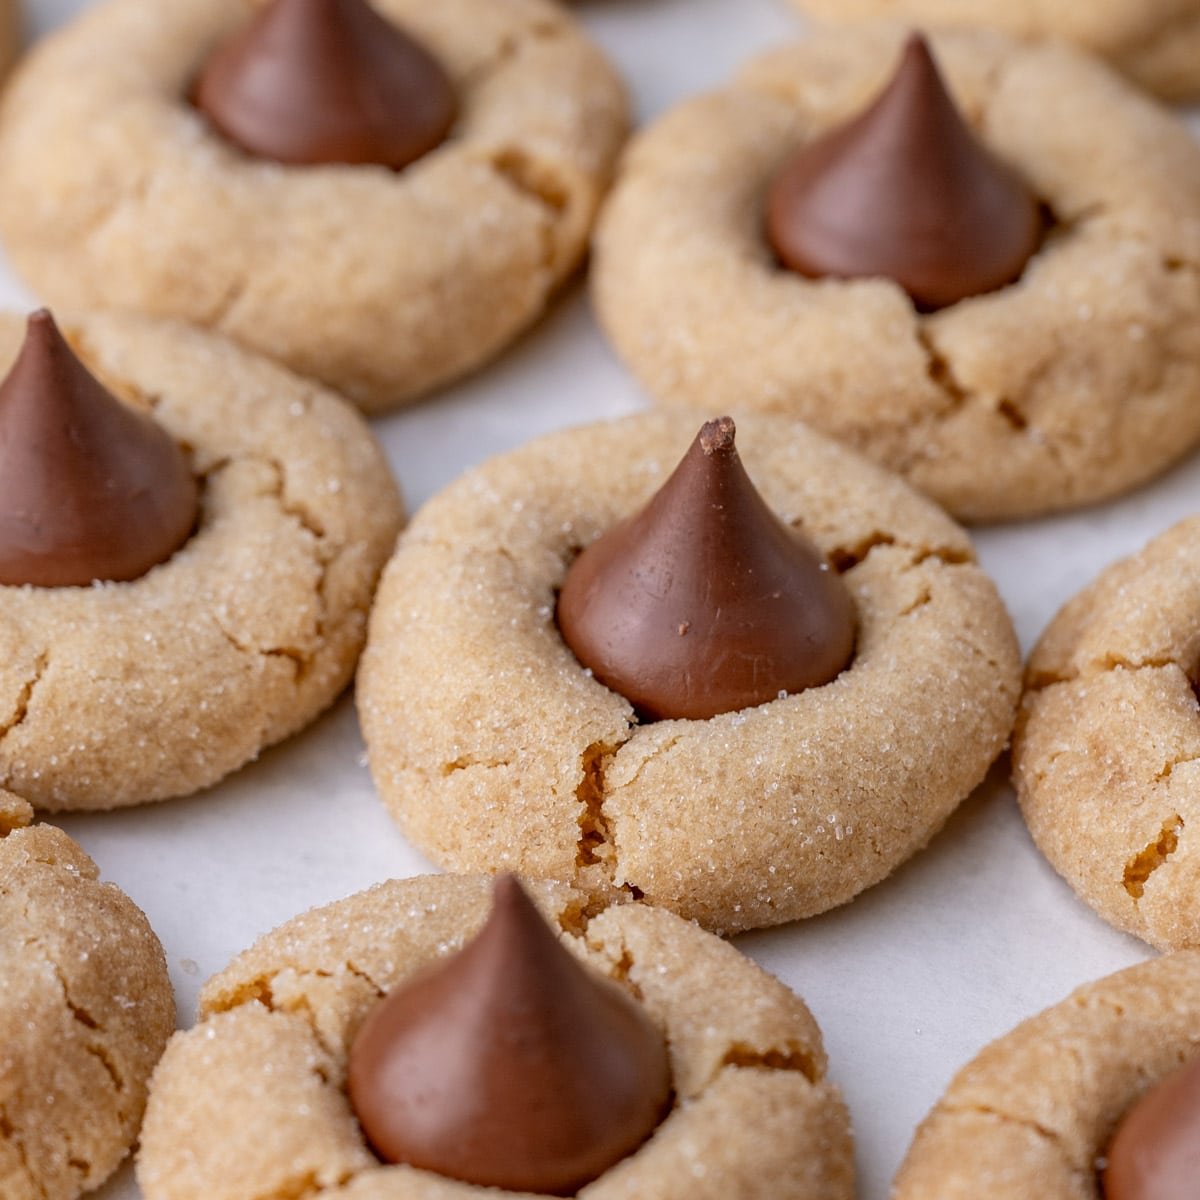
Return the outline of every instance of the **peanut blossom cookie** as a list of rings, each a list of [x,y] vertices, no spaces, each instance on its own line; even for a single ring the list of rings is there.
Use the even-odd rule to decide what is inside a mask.
[[[1195,689],[1200,673],[1200,518],[1188,518],[1149,543],[1141,552],[1108,568],[1058,613],[1031,656],[1013,756],[1014,780],[1027,824],[1040,849],[1077,892],[1104,919],[1162,949],[1200,946],[1200,750],[1200,717]]]
[[[141,911],[115,885],[99,883],[97,867],[65,832],[48,825],[29,826],[33,810],[11,793],[0,791],[0,1194],[7,1200],[70,1200],[101,1185],[126,1155],[135,1140],[145,1104],[149,1077],[174,1027],[175,1009],[163,950]]]
[[[385,461],[360,416],[332,394],[222,340],[183,326],[130,317],[90,316],[68,321],[66,341],[48,312],[31,316],[23,342],[20,322],[0,318],[0,362],[8,372],[0,386],[0,519],[0,782],[48,810],[112,808],[182,794],[206,787],[315,718],[349,682],[361,647],[374,586],[401,522],[401,504]]]
[[[891,1200],[1030,1200],[1194,1200],[1200,1148],[1200,954],[1184,951],[1130,968],[1078,989],[1071,996],[989,1045],[959,1073],[919,1129],[892,1188]]]
[[[1114,67],[1153,92],[1170,99],[1185,99],[1200,90],[1200,2],[1194,0],[967,0],[793,0],[804,11],[820,20],[839,22],[885,19],[916,21],[924,24],[995,27],[1021,37],[1064,37],[1109,60]]]
[[[599,315],[618,350],[653,397],[671,405],[736,406],[800,416],[888,465],[964,519],[1012,518],[1076,505],[1121,492],[1161,471],[1200,438],[1200,154],[1185,126],[1097,63],[1064,46],[1027,44],[988,31],[946,33],[930,48],[890,27],[822,33],[752,64],[725,90],[686,102],[643,133],[629,153],[597,234],[594,291]]]
[[[486,1196],[577,1195],[588,1200],[851,1200],[853,1173],[849,1119],[838,1090],[828,1080],[819,1030],[801,1000],[725,943],[663,911],[631,905],[584,917],[585,897],[562,884],[532,885],[535,904],[511,876],[497,880],[490,915],[486,879],[444,876],[394,881],[300,917],[271,932],[204,987],[199,1026],[175,1038],[155,1073],[137,1174],[146,1200],[247,1200],[304,1195],[341,1200],[469,1200]]]
[[[960,528],[894,477],[795,422],[759,415],[738,429],[742,468],[728,419],[705,425],[689,414],[654,414],[557,433],[486,463],[431,500],[401,542],[380,586],[357,691],[372,773],[382,796],[408,836],[438,863],[459,870],[508,870],[571,881],[596,896],[623,891],[727,932],[824,912],[881,879],[925,843],[978,782],[1008,737],[1018,689],[1019,659],[1008,615]]]
[[[623,89],[611,68],[560,6],[546,0],[276,0],[254,6],[243,0],[104,0],[37,47],[14,79],[0,115],[0,225],[11,260],[39,291],[55,301],[179,317],[222,332],[340,390],[371,411],[401,403],[485,363],[540,315],[554,290],[579,262],[628,122]]]

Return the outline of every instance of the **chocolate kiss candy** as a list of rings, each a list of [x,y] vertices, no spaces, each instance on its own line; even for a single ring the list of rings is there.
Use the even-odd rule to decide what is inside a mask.
[[[1200,1193],[1200,1058],[1196,1058],[1153,1088],[1125,1115],[1108,1149],[1103,1184],[1105,1200],[1195,1200]]]
[[[61,335],[50,313],[42,310],[30,315],[24,346],[0,389],[0,584],[52,586],[88,585],[96,580],[132,580],[170,557],[193,531],[198,507],[197,487],[180,448],[154,420],[119,402],[88,372]]]
[[[771,513],[744,470],[734,444],[735,424],[728,417],[706,423],[675,472],[641,512],[610,530],[589,547],[569,569],[556,611],[561,634],[576,656],[602,682],[625,697],[647,718],[704,718],[749,707],[832,680],[847,664],[853,652],[856,620],[852,602],[839,577],[825,566],[814,546]]]
[[[913,36],[891,83],[864,113],[800,150],[774,181],[767,202],[767,234],[782,264],[809,277],[889,277],[905,289],[920,308],[934,309],[1002,287],[1018,278],[1039,244],[1042,228],[1039,202],[1018,176],[974,138],[946,89],[925,39]]]
[[[362,0],[272,0],[242,31],[217,48],[206,63],[192,93],[195,103],[221,133],[248,153],[287,164],[378,164],[399,170],[441,144],[457,116],[457,102],[452,85],[438,61]]]
[[[560,1195],[572,1194],[646,1141],[664,1114],[672,1092],[665,1040],[641,1009],[623,990],[583,966],[560,944],[513,876],[502,876],[495,882],[492,912],[483,930],[460,952],[390,993],[370,1014],[352,1045],[349,1066],[349,1096],[370,1141],[383,1160],[408,1164],[481,1186]]]

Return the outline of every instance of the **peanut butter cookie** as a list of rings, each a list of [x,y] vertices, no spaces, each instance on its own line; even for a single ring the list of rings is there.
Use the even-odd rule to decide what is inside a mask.
[[[1033,1195],[1052,1200],[1093,1200],[1100,1195],[1097,1176],[1118,1121],[1152,1086],[1195,1057],[1200,1037],[1200,953],[1181,952],[1127,969],[1088,985],[991,1044],[958,1073],[939,1102],[920,1127],[892,1188],[892,1200],[1026,1200]]]
[[[295,919],[269,934],[204,986],[199,1026],[175,1037],[155,1074],[137,1174],[147,1200],[208,1200],[218,1182],[223,1200],[312,1195],[327,1200],[460,1200],[526,1193],[493,1190],[404,1165],[385,1165],[371,1152],[346,1094],[347,1058],[356,1033],[382,996],[457,949],[482,925],[488,911],[489,880],[474,877],[442,876],[393,881]],[[730,946],[665,912],[638,905],[614,907],[589,920],[583,915],[584,897],[564,885],[546,883],[531,888],[545,918],[571,951],[628,992],[666,1036],[675,1102],[650,1139],[577,1193],[588,1200],[727,1200],[851,1200],[853,1172],[848,1117],[840,1095],[828,1079],[820,1032],[802,1001]],[[579,1045],[576,1069],[588,1073],[590,1045]]]
[[[1082,504],[1120,493],[1160,472],[1200,439],[1200,150],[1183,124],[1104,66],[1063,45],[1023,43],[991,31],[950,32],[933,39],[935,55],[970,129],[985,147],[1025,181],[1050,215],[1038,248],[1015,282],[928,312],[887,277],[811,278],[780,266],[765,233],[767,195],[791,155],[865,110],[903,61],[901,31],[887,27],[822,32],[752,64],[726,89],[685,102],[644,131],[631,148],[598,232],[593,280],[597,312],[616,347],[652,397],[667,404],[768,411],[800,417],[889,466],[965,520],[1013,518]],[[835,224],[848,218],[845,204],[828,216]]]
[[[8,1200],[71,1200],[103,1184],[132,1147],[143,1113],[150,1074],[175,1025],[175,1009],[163,950],[141,911],[113,884],[100,884],[98,868],[68,835],[49,825],[30,825],[31,808],[10,793],[0,791],[0,1193]]]
[[[1188,518],[1149,543],[1141,552],[1111,566],[1063,607],[1043,635],[1030,658],[1013,756],[1014,780],[1025,818],[1037,845],[1078,894],[1108,922],[1163,949],[1200,946],[1200,859],[1195,838],[1200,826],[1200,716],[1195,688],[1200,671],[1200,518]]]
[[[621,889],[725,932],[778,923],[825,911],[877,882],[927,842],[985,772],[1008,738],[1019,685],[1019,657],[1009,618],[962,530],[902,481],[798,423],[762,416],[742,418],[738,428],[747,472],[782,523],[807,535],[843,578],[857,613],[857,642],[851,664],[828,683],[703,719],[641,720],[629,699],[603,684],[571,654],[555,618],[556,595],[576,554],[647,501],[679,461],[701,422],[697,416],[659,413],[552,434],[473,470],[426,504],[387,569],[375,607],[357,693],[373,778],[386,804],[409,837],[438,863],[457,870],[507,871],[572,881],[600,895]]]
[[[349,682],[365,635],[366,617],[379,571],[391,550],[403,515],[397,489],[381,451],[359,413],[328,391],[213,335],[175,324],[125,316],[97,315],[62,321],[81,359],[115,396],[156,421],[185,452],[199,491],[199,516],[193,532],[172,555],[136,578],[87,586],[0,586],[0,781],[44,810],[105,809],[189,793],[206,787],[313,720]],[[0,364],[7,368],[21,344],[21,323],[7,317],[0,322]],[[11,473],[4,500],[15,500]]]
[[[222,333],[327,383],[371,411],[403,403],[488,361],[540,315],[554,290],[579,262],[627,125],[625,94],[611,67],[560,6],[545,0],[379,0],[370,11],[407,30],[445,69],[457,98],[458,119],[446,140],[401,171],[360,162],[283,166],[229,142],[190,101],[191,90],[213,52],[239,33],[255,10],[243,0],[182,0],[148,6],[141,0],[104,0],[35,47],[11,84],[0,115],[0,224],[13,265],[51,302],[177,317]],[[329,41],[318,33],[293,40],[313,49]]]
[[[1200,4],[1195,0],[793,0],[802,10],[823,21],[842,22],[882,19],[907,21],[936,26],[977,26],[997,28],[1020,37],[1064,37],[1107,59],[1118,70],[1154,93],[1172,101],[1194,97],[1200,85]]]

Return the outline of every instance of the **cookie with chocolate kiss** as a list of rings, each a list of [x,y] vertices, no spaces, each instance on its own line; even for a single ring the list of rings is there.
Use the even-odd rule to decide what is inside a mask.
[[[350,1099],[374,1148],[386,1161],[406,1163],[466,1182],[516,1191],[570,1195],[638,1148],[664,1117],[671,1098],[671,1076],[663,1035],[622,989],[583,966],[561,945],[513,875],[496,880],[491,914],[485,927],[463,950],[392,992],[371,1012],[351,1047],[348,1078]]]
[[[16,363],[0,394],[0,567],[0,650],[0,711],[11,716],[0,744],[0,781],[44,811],[104,810],[189,794],[206,788],[311,722],[337,697],[353,675],[376,578],[396,538],[404,514],[394,479],[366,424],[338,398],[312,383],[192,327],[116,314],[71,313],[70,338],[87,356],[83,367],[46,313],[28,321],[0,313],[0,374]]]
[[[949,101],[926,48],[890,25],[822,31],[747,64],[725,88],[685,101],[639,134],[637,153],[627,155],[596,232],[591,277],[596,315],[646,394],[676,409],[722,411],[729,405],[803,420],[897,471],[956,516],[974,521],[1025,517],[1109,498],[1153,476],[1200,441],[1200,352],[1186,342],[1200,318],[1200,290],[1180,267],[1200,203],[1200,150],[1183,122],[1125,86],[1103,65],[1057,43],[1020,41],[986,29],[940,32],[930,40],[971,131]],[[769,195],[775,210],[773,250],[766,226]]]
[[[164,316],[211,328],[376,411],[403,404],[482,366],[539,317],[580,261],[627,128],[627,103],[620,77],[577,21],[555,0],[175,0],[148,6],[140,0],[103,0],[103,13],[69,22],[33,47],[21,71],[30,104],[9,90],[0,129],[0,229],[16,270],[50,303],[74,310],[97,308]],[[42,249],[62,264],[39,270]]]
[[[1103,1182],[1104,1200],[1194,1200],[1200,1187],[1200,1058],[1196,1058],[1155,1086],[1125,1115],[1108,1149]]]
[[[908,42],[893,80],[865,112],[801,149],[776,178],[768,194],[766,232],[779,260],[790,269],[814,278],[888,277],[901,285],[922,309],[933,310],[1003,287],[1018,278],[1042,239],[1042,217],[1038,200],[1017,174],[979,141],[965,123],[945,85],[926,39],[916,34]]]
[[[605,1031],[643,1042],[656,1064],[669,1044],[674,1103],[646,1141],[574,1195],[664,1200],[759,1198],[774,1200],[850,1200],[856,1194],[848,1111],[830,1076],[819,1029],[800,997],[729,944],[661,909],[627,903],[585,915],[583,895],[563,883],[524,881],[537,913],[507,880],[489,925],[493,879],[446,874],[393,880],[293,919],[257,941],[203,987],[196,1027],[174,1038],[158,1068],[142,1134],[137,1181],[144,1200],[213,1200],[213,1181],[220,1181],[222,1200],[254,1200],[298,1194],[364,1200],[527,1200],[530,1196],[379,1161],[347,1096],[347,1064],[377,1013],[415,987],[415,1000],[401,1002],[432,1037],[415,1053],[411,1083],[431,1088],[409,1138],[440,1125],[452,1109],[471,1121],[449,1156],[461,1162],[507,1126],[514,1134],[487,1163],[508,1163],[529,1149],[538,1163],[590,1158],[589,1127],[604,1141],[621,1118],[601,1106],[628,1095],[640,1077],[649,1094],[662,1084],[658,1065],[646,1077],[641,1052],[615,1052]],[[548,1096],[540,1089],[557,1073],[562,1092]],[[697,1147],[706,1170],[697,1188]],[[489,1073],[508,1060],[507,1080]],[[514,1048],[533,1065],[513,1065]],[[625,1063],[633,1076],[613,1085]],[[444,970],[459,986],[435,982]]]
[[[66,342],[47,309],[30,315],[23,347],[0,390],[0,584],[57,587],[136,579],[172,556],[196,526],[198,489],[181,448],[152,418],[118,401],[88,370]]]
[[[648,719],[702,719],[750,707],[829,682],[845,668],[853,655],[856,621],[853,604],[843,583],[804,536],[783,524],[767,506],[744,469],[736,449],[734,421],[727,417],[705,423],[678,468],[643,510],[606,533],[574,562],[564,581],[557,609],[560,632],[579,660]]]
[[[356,696],[378,792],[412,841],[449,870],[520,870],[524,876],[570,880],[602,901],[631,894],[725,932],[798,919],[845,902],[921,848],[983,775],[1011,732],[1020,675],[1018,648],[1001,600],[975,561],[969,540],[935,506],[858,457],[793,421],[739,417],[736,454],[731,423],[714,422],[696,439],[702,417],[650,413],[546,436],[468,473],[428,503],[393,557],[376,599]],[[790,675],[821,660],[813,687]],[[818,547],[798,550],[798,528]],[[770,503],[754,492],[739,457]],[[646,720],[667,711],[682,719]]]
[[[288,164],[377,164],[399,170],[440,145],[456,119],[458,105],[453,86],[441,65],[422,47],[363,0],[272,0],[240,32],[212,52],[193,88],[193,100],[221,134],[252,155]]]
[[[1087,984],[989,1044],[958,1071],[931,1112],[922,1121],[888,1194],[892,1200],[1194,1200],[1200,1180],[1200,1102],[1200,950],[1187,950],[1163,955]]]

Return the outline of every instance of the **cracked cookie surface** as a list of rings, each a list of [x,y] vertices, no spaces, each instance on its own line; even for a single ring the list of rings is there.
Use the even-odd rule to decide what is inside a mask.
[[[1149,543],[1141,552],[1113,565],[1064,606],[1043,635],[1030,658],[1013,756],[1014,780],[1026,822],[1039,848],[1075,891],[1106,920],[1162,949],[1200,946],[1200,711],[1194,686],[1200,666],[1200,518],[1188,518]]]
[[[860,636],[853,665],[826,686],[704,721],[668,720],[639,725],[628,701],[590,677],[566,647],[553,617],[557,591],[576,552],[646,501],[684,454],[703,416],[657,413],[550,435],[473,470],[429,502],[401,542],[381,584],[356,692],[372,771],[382,797],[410,839],[441,864],[456,870],[507,871],[570,880],[600,896],[621,890],[728,932],[824,912],[881,879],[926,842],[982,777],[1008,737],[1019,687],[1019,658],[1008,615],[961,529],[895,477],[796,422],[765,416],[738,416],[738,444],[747,470],[773,511],[808,535],[842,573],[857,606]]]
[[[0,1194],[7,1200],[70,1200],[101,1185],[131,1149],[144,1110],[149,1075],[175,1026],[175,1009],[163,951],[140,909],[114,885],[99,883],[97,867],[65,832],[48,825],[29,826],[32,813],[26,802],[0,790]]]
[[[65,332],[86,364],[121,399],[148,409],[187,452],[202,489],[198,529],[171,558],[135,581],[78,588],[0,587],[0,781],[44,810],[103,809],[185,794],[210,785],[315,718],[348,683],[365,636],[366,616],[380,569],[391,550],[403,515],[396,486],[381,452],[359,414],[326,390],[219,338],[177,324],[130,317],[95,315],[62,320]],[[4,317],[0,322],[0,362],[6,370],[21,342],[22,322]]]
[[[371,1154],[345,1095],[347,1048],[376,999],[421,967],[457,949],[483,924],[490,907],[491,883],[481,877],[437,876],[390,882],[295,919],[260,940],[203,988],[200,1025],[173,1040],[155,1075],[137,1170],[146,1200],[275,1200],[302,1195],[341,1200],[446,1200],[517,1195],[467,1184],[401,1165],[383,1165]],[[529,892],[570,949],[633,993],[667,1037],[676,1098],[674,1107],[648,1142],[579,1192],[585,1200],[727,1200],[851,1200],[853,1173],[849,1119],[837,1088],[828,1080],[820,1032],[802,1001],[730,946],[665,912],[638,905],[619,906],[587,919],[584,896],[562,884],[533,884]],[[588,1046],[580,1046],[580,1070],[587,1071]]]
[[[884,19],[924,23],[936,26],[974,26],[995,28],[1023,37],[1059,37],[1068,39],[1103,57],[1124,74],[1167,100],[1193,97],[1200,89],[1200,0],[792,0],[799,8],[818,19],[835,23]]]
[[[1099,1200],[1096,1167],[1121,1117],[1147,1090],[1196,1054],[1200,1041],[1200,953],[1183,951],[1127,969],[1084,987],[988,1046],[959,1073],[919,1129],[891,1191],[892,1200],[1022,1200]]]
[[[888,27],[821,33],[751,64],[731,87],[678,106],[634,141],[597,232],[593,285],[598,314],[620,353],[652,396],[664,403],[722,409],[732,405],[801,417],[891,467],[965,520],[1011,518],[1078,505],[1126,490],[1165,468],[1200,439],[1200,151],[1184,125],[1102,66],[1063,46],[1026,44],[989,32],[939,34],[934,47],[969,121],[991,148],[1021,172],[1057,219],[1018,283],[930,314],[919,313],[898,285],[883,279],[811,281],[778,267],[762,230],[766,187],[796,147],[856,113],[882,88],[898,59],[902,31]]]
[[[484,363],[540,315],[554,290],[579,262],[627,122],[624,92],[610,66],[557,4],[538,0],[374,0],[379,12],[402,23],[443,62],[460,93],[461,117],[447,142],[398,175],[382,167],[287,168],[245,156],[219,138],[184,98],[208,50],[247,17],[246,0],[182,0],[148,6],[143,0],[105,0],[38,46],[15,77],[0,114],[0,223],[11,260],[40,293],[59,305],[107,307],[181,318],[224,333],[334,387],[371,411],[407,401]],[[96,136],[96,114],[103,114],[104,137]]]

